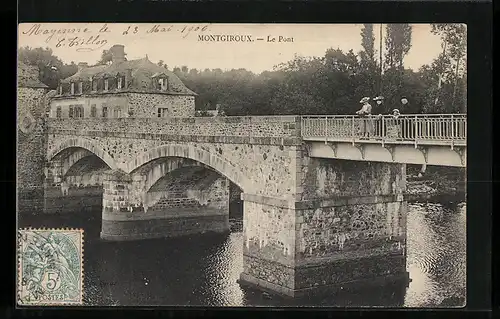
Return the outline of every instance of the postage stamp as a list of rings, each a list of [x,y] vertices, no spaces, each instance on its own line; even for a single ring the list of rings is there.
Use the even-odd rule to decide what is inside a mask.
[[[18,231],[18,273],[17,296],[19,305],[82,305],[83,279],[83,229],[23,229]]]

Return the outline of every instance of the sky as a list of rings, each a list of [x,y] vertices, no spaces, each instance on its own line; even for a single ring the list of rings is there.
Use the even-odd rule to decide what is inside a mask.
[[[90,24],[70,23],[61,23],[35,24],[19,24],[18,39],[18,47],[48,47],[65,63],[76,62],[87,62],[90,66],[99,60],[103,49],[107,49],[116,44],[123,44],[129,60],[147,57],[155,63],[162,59],[171,69],[176,66],[186,66],[199,69],[208,69],[220,68],[224,70],[243,68],[257,73],[272,69],[275,65],[292,60],[295,55],[304,56],[323,56],[328,48],[340,49],[346,52],[351,49],[356,53],[362,49],[360,33],[363,24],[134,24],[112,24],[94,23]],[[412,46],[404,61],[405,67],[416,70],[422,65],[431,63],[441,51],[441,39],[431,33],[429,24],[413,24]],[[378,55],[380,24],[375,24],[374,28],[376,56]],[[204,41],[221,35],[234,36],[232,41]]]

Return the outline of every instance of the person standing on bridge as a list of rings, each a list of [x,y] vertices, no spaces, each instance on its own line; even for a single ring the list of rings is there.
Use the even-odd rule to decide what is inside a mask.
[[[372,136],[373,128],[373,120],[371,117],[372,107],[370,103],[369,104],[370,99],[369,97],[365,97],[360,100],[361,105],[362,103],[362,107],[360,110],[356,111],[356,114],[360,115],[362,117],[361,122],[361,133],[363,137],[364,138],[368,138],[371,134]]]

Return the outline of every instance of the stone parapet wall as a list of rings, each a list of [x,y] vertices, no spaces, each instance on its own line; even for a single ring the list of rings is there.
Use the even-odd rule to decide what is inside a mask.
[[[55,132],[61,130],[68,130],[86,132],[107,132],[114,133],[119,132],[153,134],[160,134],[176,136],[182,135],[189,136],[218,136],[241,137],[279,137],[283,138],[296,137],[300,137],[300,117],[290,116],[284,116],[282,117],[224,117],[202,118],[129,118],[114,119],[108,118],[64,119],[52,118],[48,120],[48,126],[51,132]]]

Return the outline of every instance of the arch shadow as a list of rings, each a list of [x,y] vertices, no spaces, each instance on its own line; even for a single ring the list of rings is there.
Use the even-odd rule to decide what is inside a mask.
[[[203,164],[229,179],[233,183],[237,185],[244,193],[253,189],[253,182],[244,175],[242,171],[225,159],[217,155],[198,147],[188,144],[170,144],[160,146],[139,155],[134,159],[125,164],[125,172],[130,174],[142,166],[156,159],[164,157],[177,157],[190,159]]]

